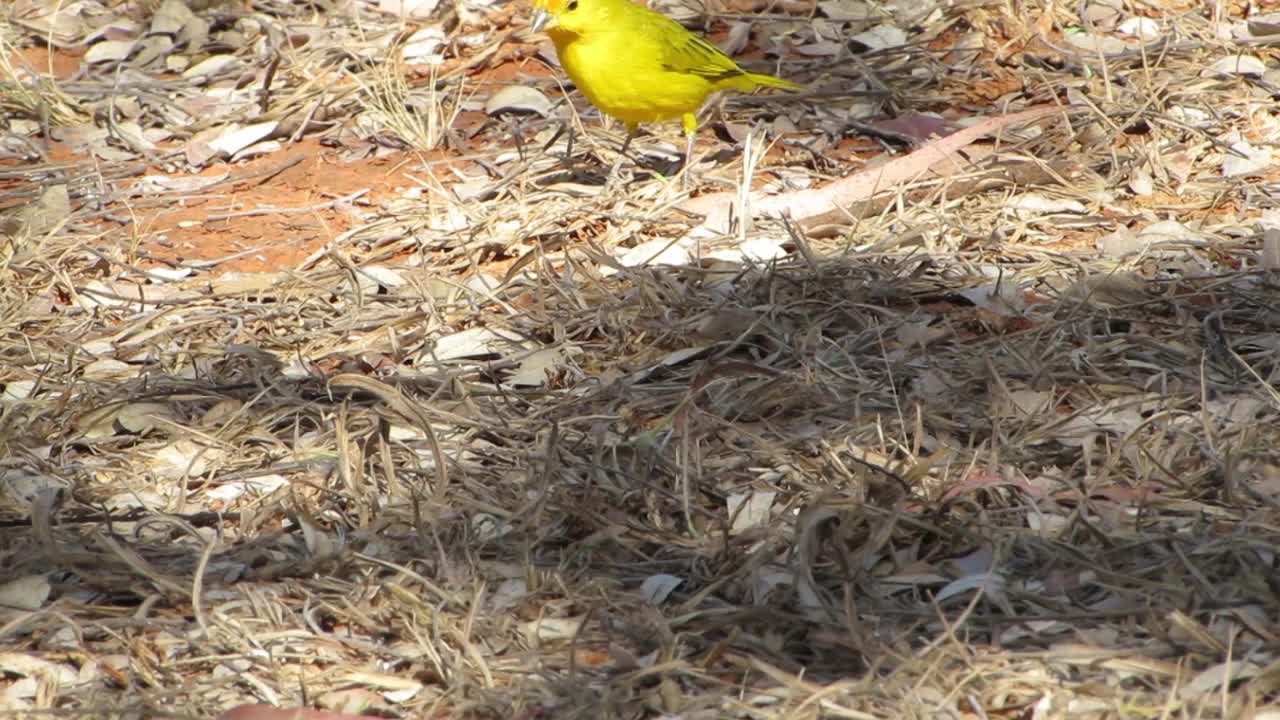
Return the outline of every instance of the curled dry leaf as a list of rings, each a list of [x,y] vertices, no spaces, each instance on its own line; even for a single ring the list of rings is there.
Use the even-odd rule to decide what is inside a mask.
[[[685,581],[681,578],[667,574],[656,574],[648,577],[643,581],[640,590],[640,594],[647,602],[657,605],[663,604],[675,589]]]
[[[84,58],[87,63],[94,64],[123,61],[130,56],[136,46],[136,42],[132,40],[118,41],[106,40],[92,45],[86,53]]]
[[[971,302],[975,306],[1000,316],[1012,317],[1021,316],[1026,309],[1027,302],[1019,285],[1016,281],[1009,279],[1005,279],[974,287],[959,290],[958,294]]]
[[[683,266],[692,263],[692,255],[683,242],[675,241],[665,238],[657,238],[636,246],[627,250],[618,257],[619,264],[625,267],[633,267],[659,265],[676,266]]]
[[[1151,242],[1151,238],[1141,239],[1128,228],[1123,226],[1103,236],[1098,241],[1098,246],[1106,257],[1123,258],[1139,252],[1147,248]]]
[[[770,491],[752,491],[747,493],[733,493],[727,499],[727,510],[732,521],[730,534],[739,534],[754,528],[764,527],[768,525],[771,511],[777,493]]]
[[[575,616],[577,617],[556,618],[552,617],[542,618],[525,623],[520,626],[520,631],[532,642],[540,641],[544,642],[566,640],[576,636],[588,616]]]
[[[1231,75],[1241,75],[1262,76],[1267,70],[1266,64],[1256,56],[1247,54],[1238,54],[1224,57],[1213,63],[1207,70],[1213,72]]]
[[[1027,388],[1005,390],[1002,394],[1002,399],[995,411],[996,416],[1014,418],[1024,420],[1037,418],[1051,409],[1054,398],[1053,393]]]
[[[227,54],[220,54],[211,56],[184,71],[181,76],[188,81],[206,81],[235,69],[241,63],[235,55]]]
[[[71,12],[56,3],[41,2],[37,0],[22,0],[13,4],[6,17],[18,27],[25,28],[59,48],[72,48],[87,35],[88,25],[85,15],[79,12]]]
[[[407,281],[400,273],[388,267],[380,265],[370,265],[357,269],[357,281],[363,293],[372,294],[385,290],[391,291],[406,285]]]
[[[440,361],[495,355],[504,355],[519,347],[521,340],[517,334],[497,329],[477,327],[442,337],[435,341],[434,345],[427,353],[430,358]]]
[[[186,477],[194,477],[204,475],[211,465],[219,463],[226,454],[223,450],[198,443],[192,440],[182,439],[164,446],[152,454],[149,468],[157,478],[165,480],[176,480]]]
[[[45,575],[40,574],[15,578],[4,583],[0,583],[0,609],[6,608],[16,610],[34,611],[42,607],[52,592],[52,588]]]
[[[881,17],[881,10],[878,5],[874,7],[865,0],[820,0],[817,4],[818,8],[825,17],[837,22],[850,21],[867,21]]]
[[[287,478],[281,475],[273,473],[252,478],[247,480],[224,483],[209,491],[207,497],[224,502],[234,502],[246,494],[261,495],[267,495],[289,484]]]
[[[83,684],[82,679],[70,663],[53,661],[41,658],[34,654],[15,652],[0,652],[0,671],[15,676],[40,679],[44,682],[55,683],[60,686],[73,687]]]
[[[1247,23],[1247,29],[1250,35],[1257,37],[1268,37],[1280,34],[1280,14],[1270,13],[1263,14],[1252,14]]]
[[[156,428],[169,426],[175,419],[168,405],[162,403],[141,402],[130,403],[120,408],[116,416],[116,420],[124,431],[137,434],[144,434]]]
[[[735,56],[741,53],[746,47],[749,42],[752,28],[752,24],[745,22],[735,22],[730,24],[729,32],[726,38],[719,46],[724,53],[730,56]]]
[[[37,236],[45,234],[64,223],[71,214],[71,202],[67,187],[64,183],[47,187],[42,191],[37,201],[20,210],[16,215],[19,225],[18,231],[12,234],[17,235]]]
[[[1005,206],[1013,210],[1032,215],[1059,213],[1084,213],[1087,209],[1083,203],[1069,198],[1051,197],[1041,192],[1029,192],[1011,199]]]
[[[401,56],[405,63],[438,62],[444,60],[441,51],[446,42],[445,33],[439,25],[430,25],[414,32],[406,41],[401,51]]]
[[[544,117],[549,116],[552,106],[551,101],[542,93],[534,88],[522,85],[512,85],[503,88],[492,95],[485,104],[485,112],[490,115],[499,115],[505,113],[534,114]]]
[[[1261,266],[1266,270],[1274,272],[1280,270],[1280,228],[1268,228],[1264,233],[1261,257]]]
[[[12,404],[32,398],[38,381],[32,380],[13,380],[3,384],[3,389],[0,393],[0,403],[5,403]]]
[[[577,348],[544,348],[535,351],[521,360],[516,370],[507,380],[507,384],[516,387],[541,387],[547,383],[565,363],[567,354],[578,354]]]
[[[1071,32],[1066,34],[1064,38],[1069,45],[1079,50],[1086,60],[1095,60],[1098,56],[1117,55],[1127,52],[1131,46],[1124,40],[1110,35],[1098,34],[1087,32]]]
[[[902,29],[891,25],[883,24],[852,36],[849,40],[858,44],[870,51],[876,51],[899,47],[907,42],[907,35]]]
[[[1117,31],[1130,36],[1136,37],[1145,41],[1150,41],[1158,39],[1162,33],[1159,22],[1151,18],[1145,17],[1131,17],[1118,24]]]
[[[1257,147],[1246,141],[1240,140],[1230,145],[1230,152],[1224,153],[1222,171],[1224,177],[1240,177],[1262,173],[1271,167],[1273,160],[1272,150],[1268,147]]]
[[[241,126],[237,124],[227,127],[214,139],[208,143],[208,147],[216,154],[231,156],[268,137],[275,132],[279,124],[277,121],[267,121],[246,126]]]

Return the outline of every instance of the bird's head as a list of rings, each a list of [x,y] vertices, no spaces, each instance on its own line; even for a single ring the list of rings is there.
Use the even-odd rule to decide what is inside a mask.
[[[598,20],[603,5],[596,0],[533,0],[534,13],[531,24],[533,31],[537,32],[546,30],[554,34],[558,31],[566,33],[580,34]]]

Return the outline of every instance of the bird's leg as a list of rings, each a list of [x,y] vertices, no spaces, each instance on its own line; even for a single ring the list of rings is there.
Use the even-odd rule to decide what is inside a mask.
[[[685,159],[681,174],[682,178],[682,188],[687,190],[689,182],[689,176],[692,171],[693,160],[694,140],[697,127],[697,123],[696,116],[692,113],[687,113],[682,116],[682,124],[686,137],[686,148]]]
[[[638,132],[638,125],[627,125],[627,134],[621,147],[620,152],[620,159],[627,156],[627,152],[630,144],[635,136]]]
[[[611,168],[606,179],[606,189],[611,188],[617,180],[620,173],[623,162],[627,157],[627,153],[630,143],[638,131],[638,125],[628,124],[627,129],[627,134],[620,150],[619,155],[615,162]]]

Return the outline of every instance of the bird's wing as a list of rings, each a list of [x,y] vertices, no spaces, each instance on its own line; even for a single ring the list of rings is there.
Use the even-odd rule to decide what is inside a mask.
[[[673,20],[663,17],[672,26],[660,34],[663,38],[662,66],[668,71],[691,74],[703,77],[712,82],[716,82],[746,74],[736,63],[717,47],[699,36],[690,32]]]

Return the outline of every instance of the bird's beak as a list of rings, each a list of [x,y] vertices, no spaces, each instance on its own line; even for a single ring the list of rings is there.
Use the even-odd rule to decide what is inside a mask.
[[[550,14],[546,9],[537,9],[532,17],[531,28],[533,32],[538,32],[556,26],[555,17]]]

